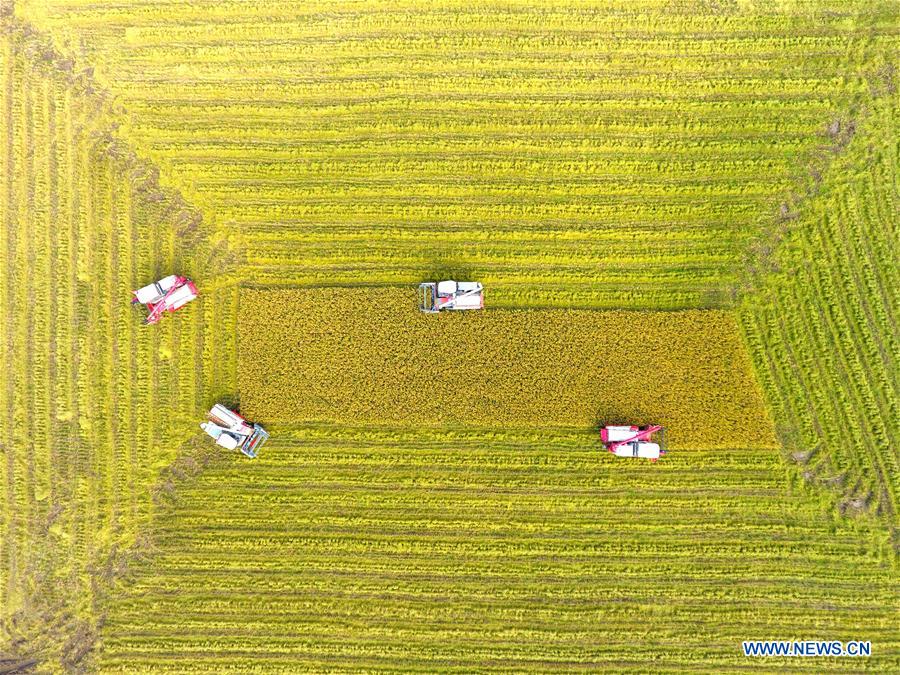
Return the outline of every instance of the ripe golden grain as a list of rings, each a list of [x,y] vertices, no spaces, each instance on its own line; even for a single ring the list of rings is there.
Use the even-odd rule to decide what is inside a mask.
[[[417,312],[414,293],[406,289],[310,289],[306,290],[246,290],[241,295],[239,353],[242,410],[260,421],[327,421],[370,424],[463,425],[478,427],[589,427],[601,421],[664,424],[674,445],[684,447],[732,447],[775,446],[774,435],[732,315],[722,311],[647,312],[602,312],[578,310],[523,310],[427,315]]]

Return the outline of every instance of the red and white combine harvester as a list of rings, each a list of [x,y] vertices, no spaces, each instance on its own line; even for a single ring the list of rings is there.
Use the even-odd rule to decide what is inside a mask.
[[[147,307],[148,315],[144,322],[148,325],[157,323],[165,311],[174,312],[196,298],[198,294],[195,284],[188,278],[176,275],[170,275],[133,292],[132,304],[142,304]]]
[[[608,450],[617,456],[649,459],[654,462],[662,455],[666,454],[664,443],[664,427],[657,425],[650,425],[642,428],[637,426],[605,426],[601,428],[601,440]],[[650,440],[653,435],[659,433],[659,443]]]
[[[209,421],[201,423],[200,427],[220,446],[230,450],[239,449],[242,453],[251,458],[255,458],[259,450],[270,436],[260,425],[248,423],[242,416],[220,404],[215,404],[208,414]]]
[[[460,282],[449,280],[436,282],[428,282],[418,285],[421,293],[420,310],[427,313],[437,313],[443,310],[469,310],[484,309],[484,289],[482,284],[478,282]]]

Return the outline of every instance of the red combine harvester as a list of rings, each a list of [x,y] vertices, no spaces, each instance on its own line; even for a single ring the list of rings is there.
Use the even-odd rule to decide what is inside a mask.
[[[479,282],[458,282],[451,279],[437,282],[427,282],[419,285],[420,297],[420,310],[426,313],[435,314],[445,310],[479,310],[484,308],[484,286]]]
[[[661,455],[666,454],[664,443],[664,435],[665,429],[659,425],[650,425],[642,428],[637,426],[613,426],[609,425],[601,428],[601,440],[608,450],[619,457],[626,457],[645,458],[655,462]],[[659,432],[659,443],[650,441],[652,435]]]
[[[156,324],[161,318],[164,312],[174,312],[196,298],[198,294],[195,284],[188,278],[176,275],[170,275],[158,281],[133,292],[132,305],[142,304],[147,307],[148,315],[144,322],[147,325]]]
[[[200,427],[220,446],[230,450],[239,449],[242,453],[251,458],[255,458],[260,448],[269,438],[269,434],[261,425],[248,422],[244,417],[220,404],[215,404],[207,415],[209,421],[201,423]]]

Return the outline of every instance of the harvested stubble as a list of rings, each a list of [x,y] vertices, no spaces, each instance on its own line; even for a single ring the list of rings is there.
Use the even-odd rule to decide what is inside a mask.
[[[773,209],[773,197],[791,190],[798,155],[822,146],[824,127],[866,84],[850,73],[894,29],[893,12],[878,9],[879,0],[809,0],[794,3],[627,0],[340,2],[325,0],[169,1],[16,0],[16,12],[74,49],[129,112],[127,136],[206,217],[205,225],[246,251],[245,278],[266,285],[401,285],[440,268],[462,269],[490,282],[494,305],[648,309],[674,309],[728,305],[747,243],[762,233]]]
[[[512,427],[588,427],[600,421],[665,424],[673,444],[682,447],[774,447],[773,432],[732,315],[722,311],[647,312],[602,312],[578,310],[519,310],[431,316],[416,311],[414,293],[401,288],[367,289],[248,290],[241,292],[239,350],[240,391],[243,412],[262,421],[333,421],[370,424],[388,423]]]
[[[88,75],[74,73],[70,62],[54,51],[47,37],[0,11],[0,163],[0,364],[0,653],[12,669],[39,658],[41,672],[91,671],[83,662],[99,624],[99,599],[123,568],[129,548],[143,545],[142,529],[154,510],[153,488],[161,468],[173,460],[182,440],[197,432],[192,411],[234,373],[228,364],[209,377],[198,367],[205,350],[214,350],[222,361],[234,360],[226,331],[212,337],[204,326],[222,323],[231,290],[204,288],[204,299],[191,309],[146,330],[129,302],[132,290],[172,269],[194,276],[200,266],[210,276],[225,270],[200,234],[189,231],[197,213],[174,193],[160,186],[154,167],[139,159],[113,132],[116,118]]]

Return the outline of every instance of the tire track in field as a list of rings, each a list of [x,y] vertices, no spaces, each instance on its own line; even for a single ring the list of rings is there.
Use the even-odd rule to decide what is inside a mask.
[[[4,168],[3,213],[5,217],[0,235],[6,253],[4,263],[4,276],[0,291],[4,299],[3,308],[4,317],[14,316],[16,297],[14,284],[10,283],[15,269],[16,245],[16,232],[14,220],[17,213],[14,186],[11,176],[16,165],[14,144],[15,132],[19,127],[18,118],[14,113],[15,67],[11,46],[4,40],[4,62],[3,66],[4,84]],[[14,417],[14,383],[12,377],[4,377],[3,436],[0,441],[3,445],[4,485],[3,541],[0,545],[3,555],[3,599],[5,607],[12,599],[14,586],[18,580],[18,568],[14,544],[16,540],[12,517],[15,512],[15,485],[16,481],[15,458],[16,447],[13,439]],[[2,367],[6,373],[12,372],[14,349],[14,332],[7,329],[4,336],[4,357]]]
[[[11,378],[15,386],[14,391],[13,440],[17,464],[16,540],[21,541],[30,537],[35,519],[33,454],[31,444],[31,406],[33,358],[32,312],[25,310],[34,303],[34,280],[29,272],[33,267],[31,234],[33,230],[34,178],[32,135],[34,128],[31,100],[33,93],[29,86],[20,93],[20,112],[24,132],[18,140],[19,176],[17,183],[17,201],[20,207],[16,219],[16,252],[13,271],[22,280],[10,323],[16,337],[16,344],[13,352],[14,364]],[[32,572],[25,548],[22,552],[22,574],[27,577]],[[27,70],[24,75],[26,81],[30,80]]]
[[[49,113],[48,182],[49,206],[49,220],[47,229],[47,244],[48,258],[46,262],[45,274],[49,281],[47,291],[49,320],[47,341],[49,361],[45,394],[48,408],[49,464],[54,467],[61,465],[60,435],[55,428],[59,411],[54,402],[59,374],[57,354],[57,328],[59,308],[59,292],[57,272],[56,268],[61,267],[58,249],[60,222],[59,194],[60,188],[60,169],[58,160],[60,131],[58,127],[56,100],[48,96]],[[63,502],[63,491],[59,473],[51,470],[49,473],[51,502],[47,525],[48,529],[54,525],[58,515],[57,507]]]

